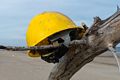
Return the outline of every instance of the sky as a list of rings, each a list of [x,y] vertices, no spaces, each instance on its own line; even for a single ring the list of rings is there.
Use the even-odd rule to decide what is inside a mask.
[[[108,17],[114,13],[117,9],[117,5],[119,5],[120,7],[120,0],[0,0],[0,45],[5,45],[22,46],[26,46],[26,31],[31,19],[36,15],[41,13],[45,11],[57,11],[62,13],[68,16],[69,17],[79,26],[81,22],[83,22],[87,24],[88,26],[92,25],[93,19],[93,17],[98,16],[99,16],[103,19],[107,18]]]

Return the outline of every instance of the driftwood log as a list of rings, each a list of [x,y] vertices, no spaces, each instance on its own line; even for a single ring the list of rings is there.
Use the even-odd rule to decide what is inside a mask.
[[[104,20],[102,20],[98,17],[96,17],[94,18],[94,22],[92,26],[87,30],[82,39],[78,40],[76,40],[72,41],[69,45],[69,51],[61,58],[59,63],[57,63],[51,72],[49,76],[48,80],[70,80],[71,77],[86,64],[90,62],[97,56],[108,50],[109,50],[114,53],[114,49],[116,45],[120,42],[120,10],[118,6],[117,8],[117,12],[116,12],[111,16],[108,18]],[[4,46],[0,45],[0,49],[3,49],[15,51],[35,50],[42,50],[55,49],[59,47],[59,46],[48,45],[46,46],[42,46],[24,47],[20,47]]]
[[[71,42],[69,50],[56,66],[55,66],[51,72],[48,80],[70,80],[71,77],[86,64],[90,62],[97,56],[110,49],[110,50],[113,49],[114,51],[114,47],[120,42],[120,10],[118,7],[116,12],[111,16],[108,18],[104,20],[102,20],[98,17],[96,17],[94,18],[94,22],[93,24],[85,35],[81,40],[76,40],[72,42]]]

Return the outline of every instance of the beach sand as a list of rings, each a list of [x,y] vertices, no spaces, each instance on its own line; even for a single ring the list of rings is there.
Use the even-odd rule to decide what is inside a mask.
[[[31,58],[27,56],[26,56],[25,52],[19,52],[5,51],[1,50],[0,53],[0,80],[47,80],[48,77],[50,72],[54,66],[54,64],[47,63],[42,60],[39,58]],[[97,57],[90,63],[89,63],[86,65],[73,76],[71,80],[120,80],[120,73],[118,72],[118,68],[115,59],[112,57],[110,52],[107,52]]]

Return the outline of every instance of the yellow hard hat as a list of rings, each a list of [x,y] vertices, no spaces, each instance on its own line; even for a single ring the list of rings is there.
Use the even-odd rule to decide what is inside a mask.
[[[26,36],[27,45],[30,46],[36,46],[41,45],[48,44],[47,38],[52,35],[58,32],[69,29],[81,28],[83,27],[77,27],[73,21],[69,18],[61,13],[52,11],[50,12],[44,12],[40,14],[39,14],[32,19],[30,23],[27,31]],[[29,56],[33,56],[32,52],[33,53],[35,53],[31,51],[31,54],[30,52]],[[39,54],[36,54],[37,57]]]

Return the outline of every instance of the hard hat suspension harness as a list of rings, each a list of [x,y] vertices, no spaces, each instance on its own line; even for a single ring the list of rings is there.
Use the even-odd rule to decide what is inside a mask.
[[[80,36],[79,35],[79,31],[83,29],[76,30],[78,29],[74,29],[72,30],[68,30],[61,32],[55,34],[49,37],[48,36],[48,40],[51,44],[56,45],[61,45],[59,48],[45,52],[47,53],[43,55],[41,55],[41,58],[49,63],[58,63],[60,58],[65,55],[65,54],[68,50],[68,48],[70,41],[77,39],[80,39],[82,37]]]

